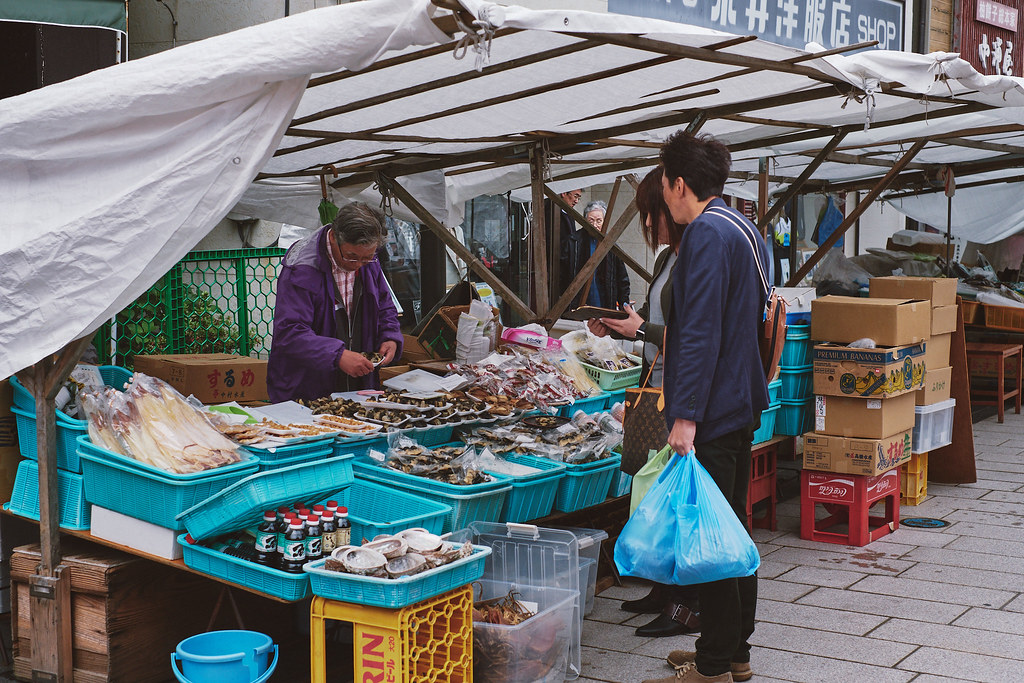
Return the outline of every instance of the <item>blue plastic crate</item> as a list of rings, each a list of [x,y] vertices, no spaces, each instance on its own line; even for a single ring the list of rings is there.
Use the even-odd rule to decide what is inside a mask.
[[[464,492],[428,488],[421,483],[429,481],[423,478],[406,475],[407,480],[394,476],[402,473],[357,460],[354,465],[355,472],[362,477],[451,507],[452,511],[444,520],[442,534],[463,528],[474,521],[497,521],[501,514],[506,498],[512,487],[509,481],[502,478],[497,488],[493,488],[493,483],[481,485],[459,487],[451,485],[445,485],[452,489],[460,489]],[[483,491],[476,487],[487,486]]]
[[[499,521],[517,523],[533,520],[550,514],[552,510],[560,482],[565,472],[565,464],[541,457],[522,455],[507,455],[502,458],[515,463],[537,468],[539,472],[523,475],[502,475],[511,482],[512,487],[506,498]]]
[[[446,592],[480,579],[483,575],[486,558],[492,553],[490,547],[474,546],[472,555],[449,564],[414,575],[393,579],[360,576],[324,569],[326,559],[307,563],[304,568],[310,579],[313,594],[332,600],[393,609],[404,607]]]
[[[60,522],[62,528],[77,530],[89,529],[91,520],[91,509],[86,501],[82,475],[58,469],[58,487]],[[39,481],[38,464],[31,460],[24,460],[19,463],[10,502],[4,505],[4,509],[18,515],[38,521],[40,517],[39,506]]]
[[[131,379],[132,371],[119,366],[106,365],[99,367],[99,373],[106,384],[118,390],[123,390],[125,384]],[[35,415],[35,400],[32,394],[21,383],[16,376],[11,376],[10,381],[13,394],[13,402],[15,406],[28,412],[34,419]],[[76,422],[84,421],[73,420],[62,413],[58,412],[58,420],[62,417],[69,421]]]
[[[298,601],[310,596],[310,582],[307,573],[290,573],[235,557],[201,545],[188,543],[184,534],[178,536],[178,542],[183,548],[183,560],[185,565],[194,570],[238,585],[252,590],[256,590],[287,601]]]
[[[339,492],[353,482],[352,456],[346,455],[321,461],[308,462],[254,474],[238,481],[180,512],[176,518],[189,532],[194,539],[198,540],[257,525],[262,519],[264,511],[302,499],[321,499]]]
[[[96,447],[82,436],[79,440],[79,455],[82,461],[86,500],[90,503],[173,530],[184,530],[184,524],[175,519],[177,515],[256,471],[260,462],[255,457],[239,463],[192,475],[178,475],[160,474],[156,470]]]
[[[769,404],[776,404],[780,396],[782,384],[782,379],[776,379],[768,384],[769,400]]]
[[[813,364],[790,368],[781,368],[780,373],[780,378],[782,382],[781,393],[781,398],[785,400],[804,400],[811,395],[813,387]]]
[[[572,404],[564,405],[559,407],[556,414],[560,416],[571,418],[579,409],[585,413],[590,414],[604,410],[606,405],[608,396],[607,392],[602,391],[600,394],[586,398],[578,399]]]
[[[812,363],[812,347],[808,325],[788,326],[780,362],[782,368],[796,368],[805,366]]]
[[[612,498],[629,495],[631,491],[633,476],[626,473],[620,470],[616,476],[612,478],[608,496]]]
[[[433,426],[418,427],[411,430],[411,437],[418,443],[427,447],[434,447],[451,441],[454,425],[438,425]]]
[[[776,419],[781,403],[774,403],[761,413],[760,427],[754,432],[752,444],[758,444],[770,440],[775,432]]]
[[[809,399],[792,401],[785,399],[781,399],[779,409],[776,415],[775,433],[790,436],[798,436],[810,430],[814,409],[814,400],[813,396]]]
[[[608,396],[606,400],[605,410],[609,410],[617,403],[625,403],[625,397],[626,389],[620,389],[618,390],[607,392]]]
[[[373,437],[352,439],[335,439],[332,445],[334,456],[349,454],[353,455],[357,459],[367,455],[371,449],[386,452],[388,449],[386,435],[378,435]]]
[[[451,515],[452,508],[447,505],[356,476],[351,485],[339,494],[337,500],[349,510],[352,544],[361,544],[362,538],[371,539],[382,534],[394,534],[409,528],[423,528],[432,533],[441,534],[445,519]]]
[[[305,442],[289,446],[282,446],[269,449],[245,447],[251,452],[257,456],[260,462],[259,471],[265,471],[317,460],[321,460],[331,457],[333,450],[333,438]]]
[[[259,471],[261,472],[279,469],[305,463],[325,460],[331,458],[333,454],[333,449],[329,447],[305,453],[291,457],[277,460],[267,461],[260,457]]]
[[[355,462],[359,472],[367,478],[388,483],[396,483],[400,482],[420,490],[431,491],[444,494],[458,494],[475,493],[507,487],[508,483],[506,475],[490,473],[493,481],[476,484],[466,485],[451,484],[385,467],[369,457],[356,457]],[[465,445],[460,443],[452,445]]]
[[[595,505],[606,499],[612,480],[621,465],[621,455],[616,454],[608,458],[583,465],[566,464],[565,475],[560,482],[554,508],[561,512],[572,512]]]
[[[57,420],[56,427],[56,448],[57,464],[59,468],[71,472],[80,473],[82,470],[77,451],[77,438],[87,434],[86,422],[81,422],[81,427],[72,426]],[[23,457],[38,461],[37,423],[34,412],[29,412],[14,406],[10,409],[15,416],[20,452]]]

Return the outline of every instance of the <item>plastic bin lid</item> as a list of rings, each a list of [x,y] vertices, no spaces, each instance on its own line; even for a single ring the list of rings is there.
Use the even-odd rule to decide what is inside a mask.
[[[577,538],[580,550],[583,550],[596,544],[608,539],[608,532],[598,529],[567,527],[558,527],[567,531],[571,531]]]
[[[200,540],[262,523],[264,511],[301,500],[306,501],[321,500],[346,488],[352,483],[351,453],[323,460],[317,460],[262,472],[246,477],[177,515],[176,519],[182,521],[193,539]]]

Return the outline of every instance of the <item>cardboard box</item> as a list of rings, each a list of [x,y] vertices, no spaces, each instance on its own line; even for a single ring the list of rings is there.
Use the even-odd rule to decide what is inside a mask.
[[[181,559],[183,554],[182,548],[177,541],[177,535],[182,532],[158,526],[142,520],[95,505],[91,507],[90,531],[92,536],[112,541],[139,551],[171,560]]]
[[[866,337],[872,339],[879,346],[898,346],[926,341],[931,330],[931,307],[928,301],[834,296],[826,296],[812,301],[812,339],[846,344]]]
[[[903,346],[863,349],[831,344],[815,345],[813,353],[813,393],[834,396],[855,396],[877,398],[887,398],[914,391],[924,386],[925,376],[925,344],[920,343]]]
[[[429,350],[422,345],[417,337],[404,334],[403,352],[399,360],[405,363],[410,363],[433,360]]]
[[[888,435],[912,429],[915,423],[915,405],[916,391],[885,399],[815,395],[815,432],[821,434],[862,438],[883,438]]]
[[[411,369],[409,365],[399,365],[397,366],[387,366],[380,368],[379,373],[380,381],[382,382],[407,372]]]
[[[942,402],[950,398],[951,392],[951,381],[952,367],[935,368],[929,365],[924,387],[914,392],[916,406],[931,405]]]
[[[951,333],[944,333],[946,334],[935,335],[929,338],[925,345],[925,355],[924,359],[926,369],[947,367],[950,363]]]
[[[956,330],[957,320],[957,305],[949,306],[937,306],[932,308],[931,323],[931,336],[951,333]]]
[[[869,280],[870,297],[875,298],[906,299],[929,300],[933,307],[942,306],[955,306],[958,278],[938,278],[895,276],[875,277]]]
[[[267,361],[235,354],[213,353],[208,354],[152,355],[138,355],[134,357],[134,370],[165,380],[186,397],[191,394],[206,405],[234,401],[251,401],[268,400],[267,385]]]
[[[911,441],[912,428],[880,439],[864,439],[808,433],[804,435],[804,469],[850,474],[867,475],[877,475],[897,467],[910,460],[912,455]]]
[[[891,236],[887,240],[886,249],[892,251],[900,251],[938,256],[941,256],[948,261],[953,259],[955,255],[955,245],[951,244],[947,247],[944,243],[933,243],[921,242],[911,245],[905,245],[896,243]]]

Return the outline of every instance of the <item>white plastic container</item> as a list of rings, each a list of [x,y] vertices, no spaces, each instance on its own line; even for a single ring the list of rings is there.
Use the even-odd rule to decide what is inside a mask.
[[[474,651],[474,679],[478,681],[500,680],[509,683],[560,683],[564,678],[572,637],[575,606],[578,596],[576,592],[564,588],[511,585],[503,581],[482,580],[473,583],[474,601],[505,597],[511,589],[519,601],[536,614],[516,626],[475,622],[473,631]]]
[[[565,527],[564,529],[573,533],[577,539],[579,550],[581,572],[580,573],[580,590],[585,591],[582,597],[585,605],[584,610],[584,615],[589,615],[594,607],[598,569],[602,542],[608,539],[608,534],[604,530],[585,528],[573,528]]]
[[[912,437],[912,452],[916,454],[929,452],[935,449],[948,445],[952,442],[952,431],[955,399],[951,398],[944,401],[930,405],[915,407],[915,424]]]

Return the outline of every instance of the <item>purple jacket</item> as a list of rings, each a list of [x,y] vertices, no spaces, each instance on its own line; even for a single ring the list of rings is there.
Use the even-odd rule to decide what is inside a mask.
[[[277,285],[273,340],[268,365],[268,389],[270,400],[275,403],[299,398],[314,399],[339,390],[339,383],[344,376],[337,365],[345,345],[337,336],[335,316],[335,288],[327,246],[328,227],[324,228],[292,245],[284,257]],[[396,310],[379,262],[375,261],[361,267],[357,274],[357,284],[363,288],[358,311],[362,327],[361,350],[376,351],[384,341],[395,341],[398,346],[395,359],[402,354],[403,341]],[[364,388],[377,387],[377,372],[363,378]]]

